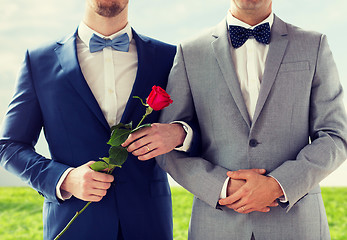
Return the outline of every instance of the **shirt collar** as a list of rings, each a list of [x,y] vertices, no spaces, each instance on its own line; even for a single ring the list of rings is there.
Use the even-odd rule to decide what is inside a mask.
[[[273,12],[264,20],[260,23],[254,26],[252,26],[236,18],[232,15],[230,10],[229,9],[227,16],[227,22],[228,26],[231,25],[243,27],[247,29],[254,29],[255,27],[267,22],[269,23],[271,29],[274,20],[274,16]]]
[[[113,39],[125,33],[127,33],[129,38],[129,41],[131,41],[133,37],[131,27],[129,23],[121,30],[109,36],[105,36],[95,31],[89,27],[82,21],[79,26],[78,29],[78,36],[86,46],[89,46],[89,41],[93,34],[95,34],[103,38],[108,38],[112,40]]]

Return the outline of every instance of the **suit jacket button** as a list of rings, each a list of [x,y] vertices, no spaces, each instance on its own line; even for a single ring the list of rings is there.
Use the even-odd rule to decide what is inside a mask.
[[[256,139],[251,139],[249,142],[249,146],[251,147],[255,147],[259,144],[258,143]]]

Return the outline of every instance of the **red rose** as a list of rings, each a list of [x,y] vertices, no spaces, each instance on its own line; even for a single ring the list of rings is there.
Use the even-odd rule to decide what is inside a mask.
[[[161,110],[166,107],[170,105],[173,101],[170,97],[170,95],[164,90],[159,86],[154,86],[153,85],[152,90],[148,97],[146,102],[153,110],[157,111]]]

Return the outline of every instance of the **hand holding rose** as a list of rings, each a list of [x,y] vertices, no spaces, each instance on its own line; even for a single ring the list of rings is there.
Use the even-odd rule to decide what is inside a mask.
[[[166,153],[171,151],[176,147],[182,144],[185,138],[186,133],[180,124],[164,124],[154,123],[149,127],[143,128],[135,132],[130,134],[128,138],[122,145],[123,147],[127,147],[128,152],[130,152],[140,160],[148,160],[155,157]],[[154,110],[157,111],[161,110],[173,102],[172,101],[169,95],[161,88],[158,86],[153,86],[152,91],[148,97],[146,101],[147,105]]]
[[[75,215],[66,226],[55,238],[55,240],[59,239],[68,229],[75,220],[91,203],[100,201],[106,194],[114,179],[113,175],[111,175],[114,169],[123,165],[128,156],[128,151],[122,146],[121,146],[131,133],[136,133],[136,131],[146,132],[145,129],[151,126],[151,124],[147,124],[141,125],[145,118],[154,111],[158,111],[168,106],[173,102],[168,94],[160,86],[153,86],[150,94],[148,95],[146,105],[140,97],[133,97],[140,99],[142,104],[146,107],[146,112],[134,130],[131,123],[126,124],[120,123],[111,128],[111,135],[110,140],[106,143],[111,146],[109,149],[109,156],[107,157],[100,158],[100,161],[94,162],[90,162],[74,169],[67,175],[61,187],[61,190],[65,191],[84,201],[90,201],[79,211]]]

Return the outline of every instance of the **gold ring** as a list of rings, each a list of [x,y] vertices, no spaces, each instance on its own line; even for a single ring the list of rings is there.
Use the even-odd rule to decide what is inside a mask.
[[[242,212],[245,212],[245,207],[243,205],[241,208]]]
[[[151,151],[149,147],[148,146],[147,144],[146,147],[148,152]]]

